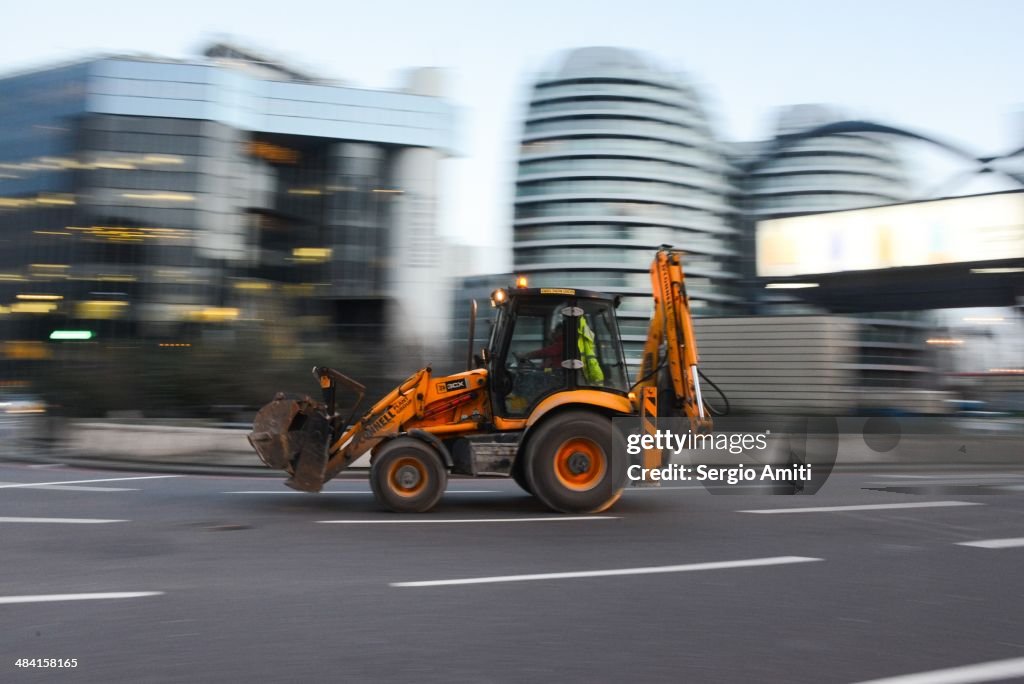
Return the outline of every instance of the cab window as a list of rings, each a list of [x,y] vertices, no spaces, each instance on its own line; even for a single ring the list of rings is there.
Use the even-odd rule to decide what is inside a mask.
[[[584,313],[576,319],[576,357],[583,363],[576,371],[576,384],[580,386],[600,387],[624,392],[628,392],[628,384],[623,353],[616,325],[614,308],[610,303],[581,300],[577,305]]]
[[[562,362],[566,359],[568,345],[565,335],[565,324],[561,312],[566,306],[565,302],[540,304],[527,302],[521,302],[509,321],[513,327],[502,367],[503,383],[502,389],[504,406],[507,416],[524,416],[543,397],[566,387],[567,371]]]

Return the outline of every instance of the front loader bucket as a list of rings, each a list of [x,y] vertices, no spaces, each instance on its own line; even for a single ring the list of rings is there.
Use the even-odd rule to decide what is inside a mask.
[[[324,483],[331,429],[330,425],[319,404],[307,396],[299,399],[288,398],[280,392],[273,401],[263,407],[255,417],[252,431],[247,438],[263,462],[270,467],[288,472],[291,476],[284,484],[301,491],[319,493]]]

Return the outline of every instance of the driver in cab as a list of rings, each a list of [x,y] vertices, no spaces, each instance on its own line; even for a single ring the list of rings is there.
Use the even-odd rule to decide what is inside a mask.
[[[552,332],[551,341],[548,345],[527,353],[520,355],[520,359],[529,360],[537,359],[541,361],[541,367],[547,369],[560,368],[564,353],[564,324],[560,321]]]

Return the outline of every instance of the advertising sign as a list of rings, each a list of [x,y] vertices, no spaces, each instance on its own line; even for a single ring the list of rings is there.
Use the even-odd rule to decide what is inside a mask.
[[[1024,192],[1011,192],[946,199],[761,221],[756,226],[757,274],[761,277],[784,277],[863,270],[983,261],[1024,257]]]

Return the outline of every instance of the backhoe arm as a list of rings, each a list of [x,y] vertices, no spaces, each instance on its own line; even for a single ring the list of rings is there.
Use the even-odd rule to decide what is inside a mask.
[[[713,425],[702,396],[698,368],[698,353],[681,262],[682,252],[664,249],[658,251],[650,269],[654,307],[643,355],[638,388],[657,387],[661,368],[667,366],[675,405],[680,407],[691,421],[694,431],[709,431]]]

